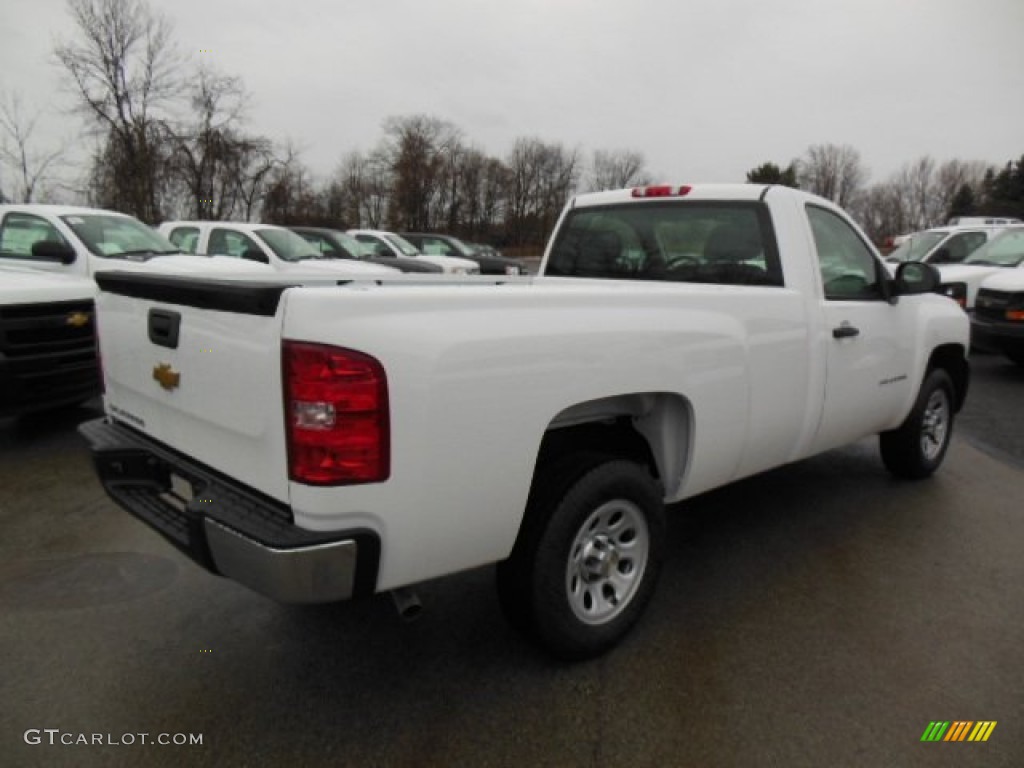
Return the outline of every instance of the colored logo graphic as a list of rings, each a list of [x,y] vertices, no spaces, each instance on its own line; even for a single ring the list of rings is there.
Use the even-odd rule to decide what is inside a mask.
[[[936,742],[940,741],[953,742],[981,742],[988,741],[998,721],[931,721],[925,730],[921,738],[921,742]]]

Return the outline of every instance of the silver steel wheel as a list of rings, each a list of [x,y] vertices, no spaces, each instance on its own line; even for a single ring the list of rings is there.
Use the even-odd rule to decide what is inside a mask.
[[[945,444],[950,424],[950,416],[951,412],[949,399],[945,390],[940,388],[932,392],[927,402],[923,416],[920,440],[922,454],[927,461],[933,461],[939,456]]]
[[[582,622],[593,625],[606,623],[616,618],[628,605],[642,582],[650,551],[650,534],[644,514],[636,504],[625,499],[615,499],[603,504],[590,514],[575,536],[570,552],[566,572],[566,585],[568,600],[574,614]]]

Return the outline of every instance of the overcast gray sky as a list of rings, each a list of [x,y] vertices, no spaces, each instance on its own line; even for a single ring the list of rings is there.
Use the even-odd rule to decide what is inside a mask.
[[[742,181],[747,170],[768,160],[784,165],[815,143],[849,144],[859,150],[873,182],[881,181],[904,163],[927,153],[939,161],[955,158],[1001,164],[1024,153],[1024,0],[477,0],[155,0],[150,4],[172,20],[180,49],[193,57],[208,56],[223,73],[240,76],[251,95],[250,130],[280,141],[290,137],[303,149],[303,160],[321,177],[331,172],[346,151],[371,148],[381,136],[381,123],[387,116],[425,113],[455,123],[469,141],[493,156],[505,157],[517,137],[534,136],[584,150],[621,148],[641,151],[659,181]],[[74,34],[63,0],[2,0],[0,7],[0,87],[20,92],[27,106],[49,107],[45,135],[74,133],[73,119],[58,112],[72,101],[59,87],[66,77],[52,59],[54,41]]]

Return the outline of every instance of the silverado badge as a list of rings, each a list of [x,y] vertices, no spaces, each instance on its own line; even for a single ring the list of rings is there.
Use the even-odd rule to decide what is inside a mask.
[[[84,312],[72,312],[66,317],[65,322],[66,325],[78,328],[85,326],[89,322],[90,318],[89,314]]]
[[[162,363],[154,367],[153,372],[153,379],[157,381],[164,389],[170,391],[178,387],[180,382],[180,373],[173,370],[169,364]]]

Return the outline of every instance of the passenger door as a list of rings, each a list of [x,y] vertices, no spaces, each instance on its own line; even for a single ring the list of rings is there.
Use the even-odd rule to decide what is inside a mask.
[[[809,204],[805,210],[817,253],[822,286],[821,309],[824,322],[818,345],[826,365],[825,389],[821,417],[813,445],[815,451],[825,450],[898,425],[901,410],[918,383],[910,379],[913,356],[910,347],[912,302],[903,300],[889,304],[885,283],[887,271],[855,228],[834,210]]]

